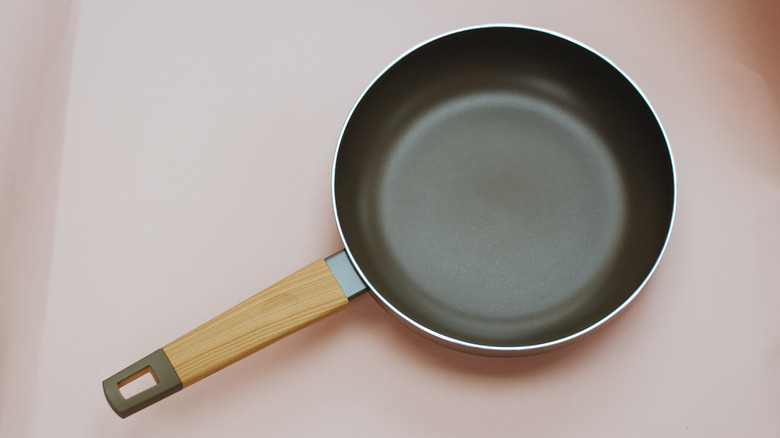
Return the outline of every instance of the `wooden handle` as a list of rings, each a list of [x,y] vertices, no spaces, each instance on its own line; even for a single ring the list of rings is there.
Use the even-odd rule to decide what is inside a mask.
[[[367,289],[350,264],[344,249],[326,259],[320,259],[241,303],[103,381],[103,390],[109,404],[120,417],[124,418],[170,395],[292,333],[346,306],[348,302],[347,294],[351,297]],[[153,378],[155,384],[133,395],[124,395],[122,388],[148,374]]]
[[[186,387],[215,372],[312,323],[346,306],[348,300],[323,258],[313,263],[223,313],[165,346],[163,350],[181,381],[182,387]]]

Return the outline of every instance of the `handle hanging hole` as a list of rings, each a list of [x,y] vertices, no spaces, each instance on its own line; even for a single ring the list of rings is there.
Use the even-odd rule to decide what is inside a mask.
[[[149,365],[139,371],[124,379],[118,383],[119,390],[122,396],[127,399],[155,386],[159,381]]]

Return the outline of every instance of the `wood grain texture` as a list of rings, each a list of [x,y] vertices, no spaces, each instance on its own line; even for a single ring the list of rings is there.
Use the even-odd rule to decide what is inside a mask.
[[[318,320],[346,306],[348,300],[324,260],[320,259],[223,313],[167,345],[163,348],[180,379],[184,388],[209,375]]]

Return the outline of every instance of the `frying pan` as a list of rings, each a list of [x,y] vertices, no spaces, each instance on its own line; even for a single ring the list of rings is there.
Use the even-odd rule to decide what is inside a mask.
[[[345,249],[305,267],[102,382],[106,398],[117,414],[125,417],[307,325],[343,308],[351,298],[366,290],[395,318],[422,335],[454,349],[485,355],[508,356],[542,352],[576,340],[613,317],[635,297],[656,267],[670,234],[676,203],[676,180],[672,156],[660,122],[642,92],[615,65],[585,45],[551,31],[512,25],[494,25],[461,29],[432,39],[405,53],[376,78],[355,104],[342,130],[336,150],[332,178],[333,208]],[[124,397],[118,388],[149,372],[157,384],[135,395]]]

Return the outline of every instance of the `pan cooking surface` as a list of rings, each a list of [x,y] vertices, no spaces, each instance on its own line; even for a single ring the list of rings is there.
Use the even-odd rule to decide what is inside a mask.
[[[518,94],[487,91],[441,103],[406,129],[378,178],[378,192],[371,205],[377,214],[372,232],[377,248],[389,255],[387,268],[393,275],[414,283],[418,292],[404,297],[404,309],[435,309],[437,324],[449,327],[448,331],[466,328],[461,337],[478,332],[481,338],[510,340],[518,333],[570,318],[597,295],[622,235],[625,216],[622,181],[602,141],[578,120],[541,101],[530,100]]]
[[[665,242],[673,207],[673,178],[668,149],[654,114],[630,82],[602,58],[571,42],[552,35],[526,30],[497,28],[454,34],[422,47],[395,64],[367,92],[356,107],[342,135],[335,172],[334,187],[338,218],[346,244],[367,280],[389,306],[425,328],[463,342],[497,347],[538,345],[572,335],[600,321],[626,302],[649,275]]]

